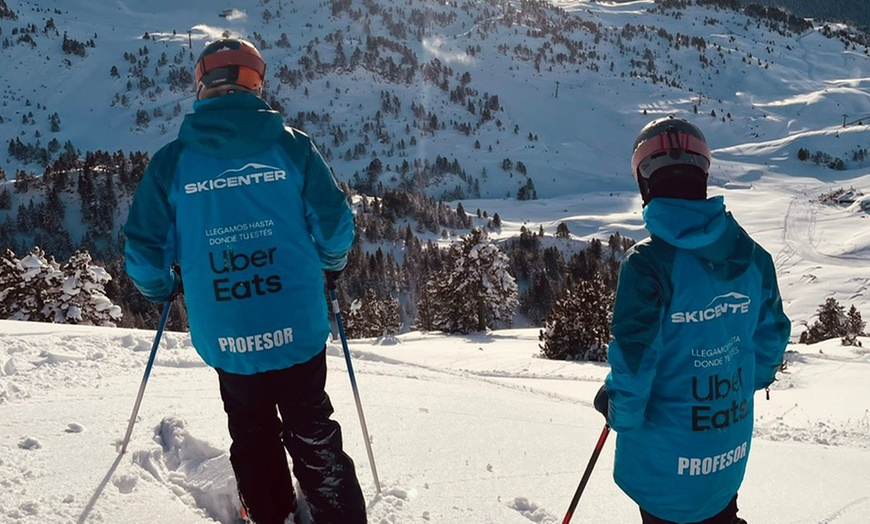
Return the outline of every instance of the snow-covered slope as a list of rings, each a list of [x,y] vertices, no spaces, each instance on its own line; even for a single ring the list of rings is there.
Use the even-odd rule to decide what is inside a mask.
[[[376,494],[340,346],[328,345],[329,391],[368,504],[369,523],[516,524],[561,522],[604,423],[590,403],[608,368],[603,364],[540,360],[535,330],[510,330],[466,337],[414,333],[387,340],[351,341],[351,351],[382,491]],[[202,365],[185,334],[165,333],[126,455],[117,455],[155,333],[147,331],[0,321],[0,523],[11,524],[122,523],[126,524],[230,522],[236,506],[235,484],[227,456],[229,441],[214,372]],[[770,401],[756,394],[756,431],[740,502],[741,513],[749,522],[773,524],[863,524],[870,513],[870,493],[865,472],[870,468],[870,423],[867,399],[870,395],[870,360],[866,351],[831,343],[790,347],[787,370],[772,389]],[[640,521],[636,507],[612,482],[613,435],[604,448],[572,523],[621,524]]]

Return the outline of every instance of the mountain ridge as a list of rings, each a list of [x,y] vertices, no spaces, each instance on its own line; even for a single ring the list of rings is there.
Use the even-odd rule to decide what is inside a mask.
[[[564,104],[579,118],[595,118],[591,111],[606,111],[637,128],[653,114],[715,114],[737,123],[729,133],[710,131],[712,147],[729,147],[740,139],[733,135],[783,136],[785,129],[763,121],[768,115],[752,100],[775,88],[776,72],[807,84],[814,80],[791,64],[808,56],[800,43],[823,32],[790,33],[788,20],[757,20],[770,26],[765,52],[754,50],[768,31],[749,31],[749,19],[739,13],[705,7],[669,8],[669,3],[635,2],[625,8],[594,11],[595,3],[565,2],[575,10],[541,2],[522,2],[524,11],[494,0],[475,10],[452,9],[433,1],[422,9],[399,10],[399,3],[362,2],[331,1],[331,15],[318,22],[321,30],[297,22],[295,42],[284,47],[288,28],[277,14],[293,17],[301,8],[292,2],[249,2],[245,16],[227,20],[214,8],[209,19],[226,23],[224,28],[196,22],[189,32],[168,28],[160,18],[120,9],[132,38],[122,56],[103,52],[105,36],[81,29],[71,34],[78,21],[71,11],[40,12],[43,29],[23,35],[50,45],[71,41],[84,45],[84,58],[71,51],[62,55],[60,90],[67,82],[74,87],[72,94],[47,87],[41,99],[32,100],[6,81],[0,137],[32,143],[68,137],[77,149],[114,151],[138,142],[149,152],[172,136],[192,98],[190,71],[201,42],[228,31],[258,42],[269,66],[267,97],[290,121],[313,135],[334,167],[346,178],[364,179],[373,156],[394,170],[413,158],[433,159],[430,152],[447,152],[451,163],[457,159],[468,176],[434,183],[430,195],[441,196],[458,184],[466,198],[473,189],[472,177],[478,180],[483,197],[502,197],[488,186],[510,184],[513,195],[525,182],[509,170],[493,185],[481,179],[482,168],[497,172],[504,154],[521,155],[528,172],[540,196],[553,196],[539,171],[568,172],[571,162],[547,163],[561,149],[547,131],[548,121],[565,115]],[[628,150],[632,135],[611,139],[581,129],[569,144],[577,156],[602,156],[602,150]],[[626,104],[625,108],[583,104],[583,98],[604,97],[611,92],[632,101],[648,95],[679,100],[662,109],[659,104]],[[732,80],[714,81],[732,69],[774,67],[773,73],[756,76],[749,95],[732,91]],[[12,102],[44,105],[36,113],[59,114],[60,132],[52,133],[38,116],[27,118],[33,109],[11,111]],[[382,86],[380,96],[349,97],[361,83]],[[65,102],[87,89],[95,93],[93,102],[78,105]],[[94,135],[94,126],[66,124],[95,118],[110,132]],[[80,14],[96,17],[97,7],[83,0]],[[860,109],[843,107],[853,115],[870,110],[863,92]],[[846,99],[832,90],[830,106],[846,106]],[[19,119],[27,126],[12,135],[8,126]],[[523,108],[526,100],[535,100],[539,112]],[[517,92],[498,93],[498,87],[512,84]],[[362,31],[353,30],[357,20],[362,20]],[[821,88],[803,94],[818,97]],[[629,178],[618,189],[632,187]],[[397,178],[415,188],[401,173]],[[477,150],[471,135],[482,141]],[[770,115],[779,120],[793,115]],[[35,61],[21,57],[31,68]],[[625,169],[619,163],[607,169]]]

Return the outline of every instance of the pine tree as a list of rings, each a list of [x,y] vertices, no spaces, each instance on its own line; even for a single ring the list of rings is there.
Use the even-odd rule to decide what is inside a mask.
[[[437,287],[434,280],[428,280],[422,291],[420,299],[417,305],[417,314],[413,329],[425,331],[431,331],[435,329],[435,309],[436,311],[435,299],[437,291]]]
[[[517,286],[514,278],[508,271],[508,258],[489,240],[483,230],[476,228],[460,242],[451,246],[444,268],[427,283],[426,294],[431,302],[429,306],[433,314],[433,327],[448,332],[469,333],[473,331],[484,331],[496,321],[510,323],[517,305]]]
[[[520,303],[520,312],[534,325],[540,325],[554,305],[556,298],[557,291],[554,287],[554,280],[548,275],[546,271],[536,270],[532,281],[532,285],[521,294]]]
[[[49,294],[49,290],[57,286],[61,275],[58,263],[52,258],[46,259],[44,251],[39,247],[34,247],[29,254],[20,260],[23,271],[21,278],[8,292],[5,302],[8,306],[8,318],[13,320],[36,321],[48,321],[43,313]]]
[[[104,286],[112,277],[101,267],[92,265],[90,253],[81,250],[75,252],[60,268],[61,275],[56,285],[50,289],[42,314],[48,321],[58,323],[110,326],[114,327],[116,321],[121,318],[121,309],[106,297]]]
[[[5,220],[0,223],[0,246],[11,246],[15,245],[16,239],[16,232],[15,223],[11,216],[12,215],[7,215]]]
[[[391,295],[379,301],[379,327],[381,331],[381,336],[392,336],[397,334],[402,327],[402,322],[400,314],[400,303],[396,297]]]
[[[147,299],[140,293],[124,270],[124,255],[116,255],[112,258],[108,259],[104,267],[114,278],[105,284],[106,294],[111,300],[122,307],[122,317],[118,323],[119,327],[139,327],[152,328],[158,324],[162,308]],[[182,296],[174,301],[170,316],[167,322],[167,329],[174,331],[187,331],[187,325],[186,310]],[[175,324],[176,315],[180,317]]]
[[[843,335],[844,307],[839,304],[833,297],[827,299],[824,305],[821,305],[818,311],[818,322],[821,326],[824,332],[829,334],[833,337]]]
[[[575,360],[579,359],[601,361],[606,360],[606,346],[610,338],[610,318],[614,295],[607,288],[601,275],[597,274],[590,279],[581,281],[572,289],[566,287],[561,298],[557,301],[546,321],[545,326],[539,333],[540,347],[544,358],[562,360]]]
[[[23,281],[24,268],[11,249],[6,249],[4,253],[0,256],[0,318],[5,319],[10,318],[13,312],[18,311],[21,307],[20,303],[21,295],[15,291]]]
[[[379,299],[373,290],[369,289],[364,297],[353,301],[349,310],[344,316],[346,330],[348,338],[368,338],[395,335],[401,327],[401,322],[399,316],[399,303],[394,297],[389,296],[385,299]]]
[[[5,211],[11,210],[12,204],[12,200],[11,195],[8,190],[5,188],[0,191],[0,210],[7,210]]]
[[[866,335],[863,330],[866,324],[863,320],[860,313],[853,304],[846,316],[845,331],[846,332],[841,341],[842,345],[855,346],[862,346],[861,342],[857,340],[857,337]]]
[[[800,343],[812,344],[821,341],[839,337],[844,337],[843,343],[847,345],[847,340],[849,333],[849,321],[856,322],[855,327],[861,324],[860,315],[856,309],[854,315],[849,319],[844,312],[844,307],[837,302],[833,297],[829,297],[824,304],[821,304],[817,312],[818,318],[815,323],[808,327],[806,331],[801,334],[800,339]],[[851,334],[857,337],[857,332]]]

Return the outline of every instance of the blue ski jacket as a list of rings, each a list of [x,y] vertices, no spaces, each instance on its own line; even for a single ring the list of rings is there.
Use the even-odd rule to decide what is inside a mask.
[[[677,522],[698,522],[724,509],[742,484],[753,430],[753,392],[772,384],[790,335],[790,322],[783,311],[772,259],[726,211],[722,196],[700,201],[654,198],[644,210],[644,220],[651,237],[631,247],[621,265],[611,327],[613,339],[607,350],[611,370],[604,383],[609,399],[608,421],[617,434],[614,470],[615,483],[642,508],[661,519]]]
[[[280,369],[310,360],[322,349],[330,332],[323,272],[343,269],[354,236],[353,213],[324,160],[306,134],[284,125],[281,115],[252,93],[232,93],[225,96],[197,101],[191,114],[186,115],[177,138],[154,154],[138,187],[124,227],[127,272],[139,290],[152,301],[166,301],[178,285],[170,267],[176,260],[182,269],[191,340],[206,364],[231,373],[251,374]]]

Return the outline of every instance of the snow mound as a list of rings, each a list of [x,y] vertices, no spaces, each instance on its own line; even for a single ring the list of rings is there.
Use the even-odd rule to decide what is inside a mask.
[[[227,453],[194,436],[187,430],[185,421],[178,417],[166,416],[154,429],[154,441],[161,446],[150,451],[137,451],[132,460],[160,482],[170,485],[175,495],[187,504],[200,510],[209,517],[219,522],[226,523],[237,522],[239,507],[235,477]]]

